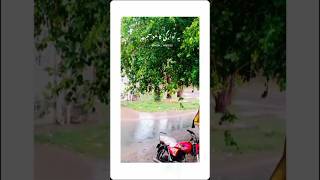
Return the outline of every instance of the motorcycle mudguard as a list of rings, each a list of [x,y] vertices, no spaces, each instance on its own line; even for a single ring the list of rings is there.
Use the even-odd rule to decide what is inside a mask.
[[[199,144],[196,144],[196,154],[199,154]]]

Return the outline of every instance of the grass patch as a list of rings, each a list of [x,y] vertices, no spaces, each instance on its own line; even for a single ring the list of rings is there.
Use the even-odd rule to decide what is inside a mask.
[[[246,119],[241,117],[235,122],[243,122],[256,126],[253,128],[231,130],[231,134],[239,145],[240,150],[238,151],[233,147],[225,146],[223,130],[215,130],[211,131],[211,147],[214,149],[215,153],[223,153],[227,152],[238,153],[253,153],[266,151],[273,152],[282,152],[285,135],[285,124],[283,120],[272,117],[263,116],[258,119],[256,118]],[[109,128],[107,124],[96,124],[92,125],[81,125],[78,127],[67,128],[69,127],[60,127],[52,132],[39,133],[35,135],[35,141],[36,143],[56,145],[88,156],[99,158],[106,158],[109,153]],[[218,119],[218,117],[214,115],[214,120]]]
[[[200,101],[196,100],[185,102],[178,102],[178,100],[174,98],[170,101],[167,101],[163,100],[159,102],[155,102],[152,97],[153,96],[148,95],[145,95],[141,96],[139,101],[124,101],[120,104],[124,107],[127,107],[138,111],[147,112],[161,112],[165,111],[184,110],[189,110],[198,109],[199,107],[199,102]]]
[[[108,148],[109,140],[109,136],[108,138],[109,132],[107,124],[96,124],[94,125],[83,126],[76,128],[68,128],[58,129],[53,132],[40,133],[35,135],[35,142],[43,144],[51,144],[59,146],[79,153],[89,156],[99,158],[106,158],[109,153],[109,146]]]
[[[231,130],[231,134],[237,143],[239,147],[239,151],[237,151],[235,147],[226,146],[224,142],[224,130],[215,130],[211,132],[211,147],[213,147],[216,152],[222,153],[226,152],[239,153],[251,153],[267,151],[272,152],[278,152],[278,151],[282,152],[284,144],[285,134],[285,126],[281,121],[281,119],[267,119],[268,117],[265,119],[259,119],[261,120],[253,119],[240,119],[238,120],[244,122],[255,125],[255,127],[246,129],[237,129]]]

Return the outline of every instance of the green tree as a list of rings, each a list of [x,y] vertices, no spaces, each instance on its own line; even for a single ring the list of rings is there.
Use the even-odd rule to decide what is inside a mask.
[[[211,6],[211,74],[211,86],[215,102],[215,112],[227,112],[227,107],[231,102],[231,94],[236,80],[240,82],[247,82],[261,73],[266,79],[266,90],[262,96],[265,97],[268,92],[268,81],[272,79],[276,80],[281,90],[284,90],[286,85],[286,39],[285,35],[286,31],[286,0],[272,0],[268,1],[260,0],[249,0],[245,1],[237,0],[232,1],[224,0],[219,1],[214,1]]]
[[[211,16],[211,38],[211,85],[215,99],[217,112],[224,112],[231,101],[231,93],[236,79],[246,82],[260,73],[268,80],[276,78],[281,90],[285,89],[286,82],[285,41],[285,24],[286,4],[285,0],[275,0],[265,1],[261,0],[235,1],[222,0],[212,3]],[[83,94],[88,97],[88,102],[92,102],[96,98],[106,104],[108,100],[109,76],[109,1],[90,1],[86,0],[72,1],[63,1],[35,0],[34,20],[35,26],[34,34],[36,42],[36,48],[40,51],[44,50],[48,44],[53,44],[59,55],[64,60],[56,67],[48,70],[49,74],[54,74],[60,77],[56,85],[50,87],[54,96],[58,94],[63,90],[67,90],[67,99],[76,101],[75,92],[81,89],[87,93]],[[155,78],[154,87],[146,86],[142,83],[140,88],[147,90],[153,89],[170,91],[170,89],[174,90],[180,85],[186,85],[195,80],[197,70],[180,71],[178,65],[184,66],[182,62],[189,62],[192,54],[181,53],[182,41],[175,38],[170,40],[176,50],[171,61],[167,61],[168,66],[166,72],[172,71],[177,73],[173,76],[167,78],[174,83],[165,84],[164,78]],[[176,26],[176,32],[182,34],[185,28],[190,26],[193,20],[186,18],[165,18],[158,22],[160,26],[150,24],[143,32],[151,32],[158,27],[159,34],[162,28],[172,27]],[[93,66],[96,70],[96,79],[92,81],[83,80],[82,74],[84,67]],[[158,50],[158,55],[162,55],[164,59],[172,55],[169,51],[156,47],[152,48]],[[191,51],[191,46],[185,46],[184,52]],[[145,48],[137,49],[141,52],[150,47],[146,44]],[[133,49],[127,48],[127,57]],[[155,59],[155,54],[151,55],[150,59]],[[148,40],[149,45],[153,43],[149,38]],[[156,69],[154,65],[148,69]],[[153,71],[154,75],[161,71]],[[182,40],[186,43],[187,36]],[[160,89],[161,83],[165,87]],[[179,64],[173,67],[173,63]],[[191,84],[196,85],[196,81]],[[185,72],[179,74],[177,72]]]
[[[85,106],[93,109],[93,102],[97,99],[106,104],[108,100],[109,84],[109,1],[97,1],[81,0],[73,1],[57,0],[53,1],[47,0],[35,0],[34,11],[34,33],[36,48],[39,52],[45,50],[49,44],[53,45],[58,55],[63,60],[54,67],[48,67],[47,70],[50,75],[59,77],[54,84],[49,84],[48,87],[51,93],[51,98],[55,97],[63,91],[67,93],[65,97],[68,102],[75,101],[80,97],[86,100]],[[83,73],[87,67],[94,67],[94,73],[95,80],[87,80],[83,77]]]
[[[126,17],[122,19],[122,26],[121,67],[123,75],[127,76],[129,80],[131,89],[141,93],[150,92],[154,92],[154,98],[156,101],[160,100],[160,96],[163,92],[167,92],[167,98],[171,98],[171,94],[181,87],[191,85],[198,86],[199,82],[199,18],[173,17]]]

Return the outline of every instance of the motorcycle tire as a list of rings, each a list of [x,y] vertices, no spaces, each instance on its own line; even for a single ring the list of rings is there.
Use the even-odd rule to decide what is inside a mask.
[[[162,162],[169,162],[169,155],[164,146],[160,146],[157,151],[157,159]]]

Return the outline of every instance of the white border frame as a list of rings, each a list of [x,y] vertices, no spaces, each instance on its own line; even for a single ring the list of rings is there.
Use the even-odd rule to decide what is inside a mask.
[[[112,1],[110,7],[110,38],[111,44],[110,55],[110,78],[111,82],[110,91],[110,163],[110,175],[111,179],[206,179],[210,178],[210,5],[208,1]],[[125,16],[165,16],[200,17],[200,95],[200,100],[201,126],[199,129],[200,143],[200,162],[196,163],[121,163],[121,121],[120,86],[121,77],[120,74],[121,50],[121,18]]]

